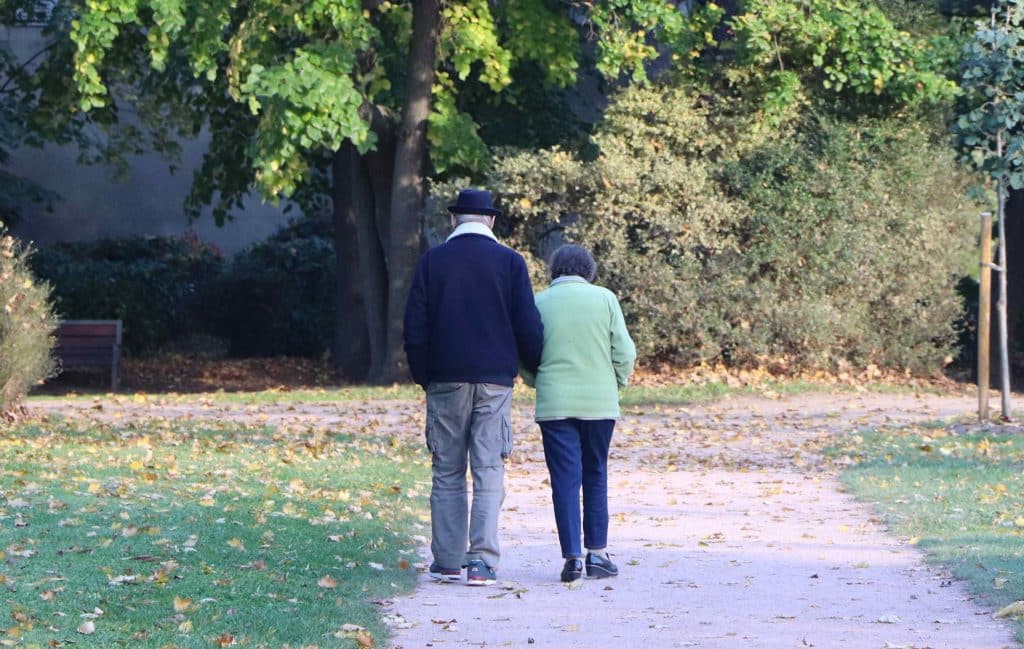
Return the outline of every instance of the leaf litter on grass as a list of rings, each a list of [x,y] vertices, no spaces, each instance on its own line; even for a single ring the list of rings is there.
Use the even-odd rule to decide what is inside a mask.
[[[427,458],[420,449],[379,436],[376,425],[318,427],[302,424],[220,421],[161,416],[157,407],[146,417],[142,408],[121,413],[106,407],[91,417],[51,417],[0,429],[0,517],[23,522],[5,535],[0,576],[4,583],[3,608],[23,611],[23,622],[0,638],[23,644],[62,646],[73,635],[88,635],[100,644],[167,647],[204,642],[222,646],[308,646],[322,641],[342,615],[366,629],[352,639],[360,646],[373,647],[374,635],[387,634],[371,601],[413,584],[409,558],[415,558],[413,537],[422,529]],[[101,617],[78,618],[77,611],[99,605],[107,612]],[[344,570],[344,580],[330,576]]]

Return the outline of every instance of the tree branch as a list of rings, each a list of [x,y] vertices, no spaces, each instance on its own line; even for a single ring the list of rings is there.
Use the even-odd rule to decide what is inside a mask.
[[[55,47],[59,41],[55,40],[39,51],[34,54],[22,63],[14,70],[12,72],[0,87],[0,93],[4,93],[11,82],[27,68],[31,63],[44,54]]]

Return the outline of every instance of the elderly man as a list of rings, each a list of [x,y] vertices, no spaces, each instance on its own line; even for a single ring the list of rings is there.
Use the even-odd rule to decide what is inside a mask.
[[[543,330],[523,257],[498,242],[491,230],[500,211],[493,207],[490,191],[467,189],[460,192],[456,204],[449,206],[454,231],[445,243],[426,252],[418,264],[405,312],[405,347],[413,379],[427,391],[426,443],[432,455],[433,477],[431,495],[432,545],[433,560],[428,573],[437,580],[458,581],[465,565],[468,586],[495,584],[495,570],[499,564],[498,516],[504,496],[504,462],[513,447],[509,415],[513,382],[520,365],[533,372],[538,368],[543,344]],[[473,482],[472,511],[467,512],[467,455]]]

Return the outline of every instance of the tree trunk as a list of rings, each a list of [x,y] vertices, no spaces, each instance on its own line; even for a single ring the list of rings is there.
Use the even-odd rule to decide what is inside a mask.
[[[413,24],[405,105],[396,143],[388,239],[388,272],[390,283],[387,320],[387,357],[379,375],[371,378],[374,382],[389,383],[408,379],[408,369],[403,349],[403,321],[404,309],[420,249],[421,217],[424,199],[423,182],[423,169],[425,157],[427,119],[430,113],[440,15],[439,0],[417,0],[413,5]]]
[[[332,353],[332,363],[336,372],[343,378],[350,381],[362,381],[367,377],[370,361],[368,332],[362,285],[359,279],[360,258],[357,240],[355,207],[349,182],[351,175],[348,156],[342,150],[335,154],[332,164],[333,221],[336,256],[335,331]]]
[[[342,182],[349,192],[348,200],[354,217],[356,243],[359,253],[358,271],[353,279],[359,283],[363,298],[368,347],[368,376],[372,378],[379,374],[386,355],[387,273],[381,241],[377,231],[376,198],[365,161],[351,142],[346,141],[342,146],[338,156],[343,156],[342,164],[345,177]]]

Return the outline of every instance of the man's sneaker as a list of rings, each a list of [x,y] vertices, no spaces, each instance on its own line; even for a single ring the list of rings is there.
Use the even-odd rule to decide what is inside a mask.
[[[588,553],[586,557],[586,572],[588,577],[593,578],[603,578],[614,577],[618,575],[618,570],[615,564],[609,558],[596,555],[592,553]]]
[[[481,560],[470,560],[467,565],[467,585],[472,586],[486,586],[496,584],[496,575],[495,571]]]
[[[461,570],[453,568],[446,568],[441,566],[435,561],[430,566],[428,572],[429,576],[434,579],[440,581],[458,581],[461,577]]]
[[[583,568],[584,568],[582,559],[572,558],[566,560],[563,568],[561,572],[561,582],[571,582],[579,580],[582,578]]]

